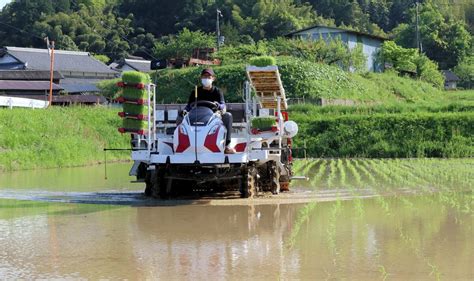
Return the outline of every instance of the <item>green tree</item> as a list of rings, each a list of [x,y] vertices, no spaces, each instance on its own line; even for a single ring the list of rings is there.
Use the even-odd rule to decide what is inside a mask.
[[[419,55],[417,49],[411,48],[404,48],[391,41],[386,41],[383,45],[380,54],[380,59],[386,64],[391,64],[393,68],[398,72],[411,72],[416,73],[417,77],[422,80],[430,83],[439,88],[442,88],[444,84],[444,78],[438,69],[438,65],[434,62],[424,55]]]
[[[363,49],[363,45],[359,42],[356,47],[350,50],[350,61],[349,66],[351,71],[358,73],[362,73],[367,72],[367,56],[364,54]]]
[[[443,75],[438,69],[438,63],[434,62],[424,55],[421,55],[416,58],[415,62],[417,66],[417,74],[420,80],[426,81],[426,82],[430,83],[436,87],[442,89],[444,85],[445,80]]]
[[[108,64],[110,62],[110,58],[108,56],[104,55],[101,55],[97,54],[92,56],[94,57],[94,58],[104,63],[104,64]]]
[[[392,41],[385,41],[381,49],[380,56],[382,61],[386,64],[390,64],[396,71],[401,72],[416,72],[417,67],[415,62],[418,56],[418,51],[413,48],[404,48],[398,45]]]
[[[192,53],[195,48],[207,48],[214,47],[216,43],[214,35],[205,33],[201,31],[191,31],[185,27],[183,30],[179,32],[176,36],[172,36],[164,37],[159,41],[156,42],[153,51],[155,57],[164,58],[187,58],[191,57]]]
[[[429,0],[421,6],[420,13],[420,36],[424,51],[429,58],[438,62],[442,68],[446,69],[457,65],[458,61],[464,57],[471,48],[471,43],[472,39],[463,22],[452,18],[448,18],[443,15],[438,7]],[[416,37],[415,22],[416,20],[413,8],[411,11],[412,18],[410,24],[403,24],[394,29],[395,39],[397,43],[405,47],[416,47]]]
[[[473,88],[474,86],[474,55],[470,55],[465,57],[464,57],[454,69],[455,74],[461,79],[460,84],[460,86],[467,88]]]

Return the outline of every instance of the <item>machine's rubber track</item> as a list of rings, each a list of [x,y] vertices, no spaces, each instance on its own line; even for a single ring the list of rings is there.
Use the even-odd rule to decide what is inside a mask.
[[[155,177],[155,171],[149,171],[146,173],[145,180],[145,190],[144,192],[145,196],[149,197],[153,195],[153,177]]]
[[[280,169],[275,161],[271,161],[270,165],[270,170],[271,186],[271,190],[272,194],[279,194],[280,190]]]
[[[155,198],[167,199],[169,196],[169,192],[167,186],[167,181],[170,181],[165,178],[166,174],[166,170],[165,168],[161,166],[157,166],[154,173],[152,174],[151,179],[151,196]]]
[[[243,168],[242,174],[241,187],[241,197],[244,198],[252,198],[257,195],[258,191],[257,180],[257,171],[256,166],[252,165],[247,166],[249,167]]]

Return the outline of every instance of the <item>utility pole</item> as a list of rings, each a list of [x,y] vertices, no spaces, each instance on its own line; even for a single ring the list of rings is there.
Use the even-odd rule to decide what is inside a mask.
[[[45,39],[47,45],[48,53],[50,56],[50,80],[49,99],[48,97],[49,105],[47,106],[52,106],[52,102],[53,86],[54,65],[54,51],[55,45],[54,41],[49,41],[49,39],[47,36]]]
[[[423,52],[421,40],[420,36],[419,19],[419,2],[420,1],[416,0],[416,41],[417,49],[418,49],[420,54]]]
[[[217,16],[216,25],[217,41],[217,50],[219,50],[221,37],[220,32],[220,17],[224,17],[219,9],[216,9],[216,18]]]

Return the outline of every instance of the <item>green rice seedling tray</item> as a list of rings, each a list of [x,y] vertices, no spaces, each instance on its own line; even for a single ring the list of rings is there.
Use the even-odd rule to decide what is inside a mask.
[[[125,103],[124,105],[123,103],[123,111],[126,113],[133,115],[137,115],[141,114],[146,115],[148,114],[148,106],[142,105],[129,104]]]
[[[262,117],[256,117],[252,118],[251,123],[252,128],[262,130],[270,128],[276,125],[276,117],[269,116],[266,116]]]
[[[273,66],[276,65],[276,60],[274,57],[268,56],[257,56],[259,57],[254,57],[250,59],[250,65],[256,66],[259,67]]]
[[[122,96],[126,99],[136,100],[141,99],[148,99],[147,89],[138,89],[125,87],[123,90],[123,92]]]
[[[135,71],[127,71],[122,73],[122,81],[127,84],[138,84],[140,83],[147,84],[151,82],[150,76],[147,74]]]
[[[140,120],[130,119],[127,118],[123,119],[123,128],[128,129],[132,129],[141,130],[148,129],[148,122]]]

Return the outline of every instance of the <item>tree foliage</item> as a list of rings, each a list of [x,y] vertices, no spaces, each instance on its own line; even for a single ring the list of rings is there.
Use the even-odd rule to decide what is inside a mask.
[[[474,87],[474,55],[470,55],[463,58],[463,59],[454,69],[455,74],[461,79],[459,85],[466,88],[470,88]]]
[[[0,11],[0,46],[45,47],[43,36],[48,36],[62,49],[87,51],[108,56],[113,60],[130,55],[135,55],[150,58],[154,56],[165,57],[189,54],[189,48],[175,45],[186,35],[186,45],[212,41],[203,38],[215,34],[218,8],[222,13],[220,20],[221,33],[225,38],[225,45],[237,46],[245,44],[242,48],[259,56],[258,41],[263,40],[270,41],[298,29],[314,25],[335,26],[378,35],[393,34],[398,44],[406,48],[415,47],[415,1],[411,0],[214,0],[184,0],[180,1],[148,0],[13,0]],[[424,51],[429,58],[438,62],[442,69],[454,67],[472,52],[474,24],[474,2],[463,0],[420,0],[420,31]],[[320,45],[322,53],[318,61],[331,61],[331,56],[341,57],[338,53],[324,53],[324,47]],[[165,48],[178,48],[173,53]],[[331,50],[336,51],[336,46]]]
[[[49,0],[31,1],[23,1],[17,0],[7,5],[0,14],[0,21],[6,24],[0,26],[0,45],[8,45],[34,47],[46,47],[43,38],[47,36],[56,43],[56,48],[61,49],[87,51],[98,54],[103,54],[115,59],[124,57],[130,54],[134,54],[148,56],[155,40],[154,36],[142,29],[133,25],[134,17],[130,14],[125,17],[116,16],[113,10],[114,2],[102,0],[93,0],[71,1],[66,0],[56,1]]]
[[[432,1],[428,0],[420,9],[419,26],[420,39],[423,47],[423,50],[429,58],[438,62],[443,69],[451,68],[457,64],[471,49],[472,37],[466,29],[464,22],[449,15],[443,15],[442,10]],[[416,17],[415,10],[411,8],[410,12],[411,18],[408,24],[400,24],[394,31],[396,42],[401,45],[407,47],[416,47]]]
[[[251,58],[257,56],[294,57],[303,59],[308,61],[338,66],[345,70],[350,70],[360,72],[366,71],[366,67],[367,57],[363,54],[361,45],[351,49],[338,38],[326,41],[324,40],[311,41],[300,39],[291,39],[279,37],[272,40],[261,40],[254,44],[241,44],[237,46],[227,46],[222,49],[214,56],[219,59],[226,65],[245,62]]]
[[[209,48],[214,47],[216,43],[216,39],[214,35],[209,34],[199,31],[191,31],[185,27],[183,30],[179,32],[176,36],[173,35],[169,36],[165,36],[155,43],[153,50],[154,56],[165,59],[174,58],[187,58],[191,57],[192,53],[195,48]]]
[[[438,69],[438,65],[424,55],[420,55],[417,49],[409,48],[404,48],[391,41],[386,41],[383,45],[380,54],[380,58],[385,64],[389,64],[398,72],[403,73],[407,72],[412,73],[410,72],[416,73],[417,77],[424,81],[428,82],[439,88],[441,88],[444,84],[444,78]]]

